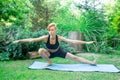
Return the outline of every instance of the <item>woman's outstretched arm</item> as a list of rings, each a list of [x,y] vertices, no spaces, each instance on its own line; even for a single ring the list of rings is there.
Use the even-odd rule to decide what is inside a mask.
[[[47,34],[46,36],[42,36],[37,38],[34,38],[22,39],[14,41],[13,42],[13,43],[24,42],[35,42],[43,40],[47,40],[47,36],[48,38]]]
[[[63,41],[76,44],[92,44],[94,42],[96,41],[90,41],[86,42],[88,41],[75,40],[64,38],[66,37],[59,36],[59,40],[62,41]]]

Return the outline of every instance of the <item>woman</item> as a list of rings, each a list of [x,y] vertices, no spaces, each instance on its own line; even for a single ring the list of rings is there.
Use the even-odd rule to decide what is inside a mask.
[[[49,33],[49,35],[42,36],[37,38],[23,39],[14,41],[14,43],[23,42],[35,42],[43,40],[46,42],[46,48],[48,49],[40,48],[38,51],[39,55],[40,55],[49,62],[45,65],[48,66],[50,66],[52,63],[50,59],[50,58],[59,57],[70,59],[80,62],[81,62],[94,65],[96,64],[96,59],[93,60],[95,61],[90,61],[85,59],[81,57],[76,56],[70,53],[63,50],[59,47],[59,42],[63,41],[76,44],[92,44],[94,41],[87,42],[78,40],[74,40],[68,39],[64,37],[60,36],[57,36],[56,33],[57,30],[56,25],[55,23],[50,23],[52,24],[49,24],[47,28]]]

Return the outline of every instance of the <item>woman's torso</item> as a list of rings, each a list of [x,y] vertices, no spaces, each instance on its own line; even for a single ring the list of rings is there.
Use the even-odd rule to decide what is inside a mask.
[[[58,38],[57,34],[55,40],[53,40],[52,44],[51,42],[50,35],[48,35],[48,40],[47,38],[46,46],[47,50],[51,52],[56,52],[59,48],[59,44]]]

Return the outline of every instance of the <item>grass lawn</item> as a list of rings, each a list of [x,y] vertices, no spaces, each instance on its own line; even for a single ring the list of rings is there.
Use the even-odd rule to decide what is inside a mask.
[[[0,80],[120,80],[120,73],[111,73],[95,72],[71,72],[61,71],[45,70],[32,70],[28,69],[28,66],[32,64],[33,62],[33,61],[37,60],[35,61],[40,61],[44,62],[46,61],[41,58],[39,59],[28,60],[24,60],[8,61],[0,61]],[[98,58],[97,63],[100,64],[113,64],[119,68],[120,70],[120,55],[104,54],[97,54],[95,55],[99,57]],[[73,62],[75,61],[59,58],[55,58],[51,60],[55,63],[60,63],[69,64],[76,63],[78,62]],[[90,60],[93,60],[93,56],[92,58],[91,54],[84,55],[80,54],[81,55],[78,55]]]

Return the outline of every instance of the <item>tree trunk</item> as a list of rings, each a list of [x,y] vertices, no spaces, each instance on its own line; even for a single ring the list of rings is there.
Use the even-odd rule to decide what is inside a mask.
[[[77,32],[73,31],[75,32],[69,32],[68,37],[70,38],[68,39],[77,40],[82,40],[83,42],[84,38],[83,33]],[[70,43],[68,44],[76,50],[76,51],[81,52],[83,48],[83,45],[81,44],[76,44]]]

